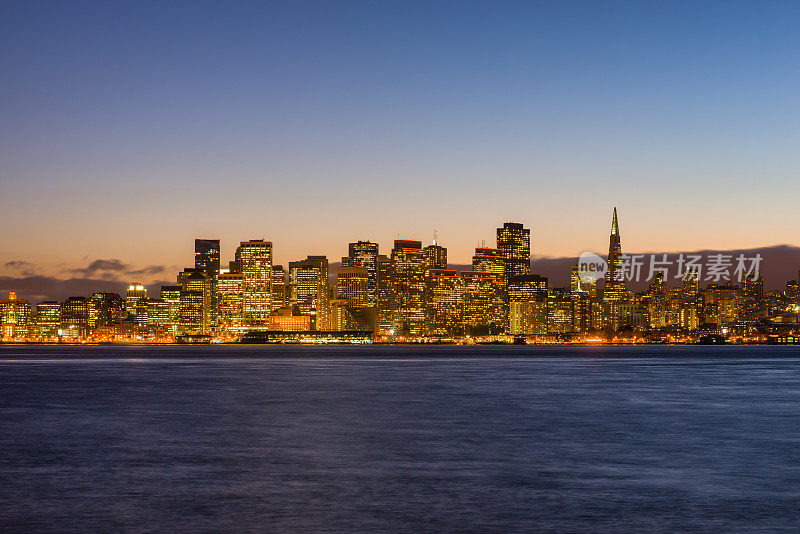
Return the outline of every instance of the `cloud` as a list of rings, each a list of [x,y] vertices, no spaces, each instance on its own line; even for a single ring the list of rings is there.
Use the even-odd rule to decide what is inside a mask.
[[[131,276],[151,276],[162,273],[166,270],[166,266],[160,265],[152,265],[141,268],[134,268],[129,264],[123,262],[118,259],[97,259],[90,262],[86,267],[82,268],[67,269],[65,272],[88,277],[99,275],[105,278],[109,278],[123,274]]]
[[[25,276],[31,276],[36,274],[34,266],[30,263],[26,261],[20,260],[12,260],[4,264],[7,269],[18,271]]]

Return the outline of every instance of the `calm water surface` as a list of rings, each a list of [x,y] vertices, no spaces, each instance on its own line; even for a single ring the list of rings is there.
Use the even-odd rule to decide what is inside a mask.
[[[644,531],[797,532],[800,525],[800,350],[787,347],[228,347],[26,347],[0,346],[0,530],[12,532],[167,531],[306,532],[640,532]]]

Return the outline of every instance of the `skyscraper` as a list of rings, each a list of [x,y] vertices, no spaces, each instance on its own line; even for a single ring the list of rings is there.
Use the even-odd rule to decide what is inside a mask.
[[[127,313],[131,315],[135,318],[139,315],[146,306],[147,290],[140,282],[135,282],[130,284],[126,293],[125,306]]]
[[[391,254],[391,268],[390,277],[391,281],[390,302],[392,329],[396,335],[413,336],[418,336],[422,334],[425,315],[424,304],[425,280],[425,274],[427,266],[427,260],[420,241],[396,239]]]
[[[168,316],[168,328],[172,335],[177,334],[180,323],[180,287],[176,285],[174,286],[161,286],[160,291],[160,299],[166,304]]]
[[[454,337],[463,334],[463,279],[457,275],[456,270],[438,269],[428,269],[426,276],[425,301],[425,324],[424,333],[431,337]]]
[[[426,257],[428,269],[432,269],[447,270],[447,249],[434,242],[433,244],[427,246],[423,249]]]
[[[269,318],[271,311],[272,253],[272,243],[258,239],[241,242],[236,252],[236,263],[241,270],[242,278],[242,315],[243,327],[252,330],[267,330],[269,326]]]
[[[51,339],[58,335],[61,325],[61,304],[57,301],[43,301],[36,304],[36,311],[34,315],[35,331],[36,335],[44,339]]]
[[[210,306],[209,308],[211,325],[217,325],[217,284],[220,267],[220,239],[195,239],[195,268],[201,271],[209,278],[210,290]]]
[[[271,308],[273,312],[285,306],[286,306],[285,297],[286,299],[286,274],[282,265],[272,265],[272,271]]]
[[[325,256],[309,256],[304,260],[289,262],[290,305],[298,307],[302,315],[311,316],[310,322],[312,329],[319,330],[329,329],[329,312],[328,308],[329,294],[329,283],[328,278],[329,270],[328,261]]]
[[[533,274],[509,277],[507,286],[509,305],[509,332],[513,335],[534,335],[547,333],[547,312],[548,278]]]
[[[515,276],[531,274],[530,264],[531,256],[530,230],[525,228],[521,223],[507,222],[502,227],[497,229],[497,248],[501,251],[506,263],[506,276]]]
[[[98,292],[92,294],[89,300],[89,326],[92,330],[98,327],[110,326],[124,319],[126,311],[124,301],[118,293]]]
[[[496,276],[486,272],[472,271],[463,271],[460,273],[463,281],[463,319],[465,334],[474,336],[495,335],[505,332],[508,328],[508,317],[507,310],[503,296],[504,288],[502,282],[498,280]]]
[[[341,266],[337,272],[337,299],[347,301],[348,305],[354,307],[366,307],[368,300],[368,272],[365,267],[351,266]]]
[[[626,301],[627,293],[625,281],[625,274],[622,261],[621,241],[616,207],[614,206],[609,244],[608,267],[605,276],[605,281],[603,294],[604,312],[603,327],[610,332],[616,332],[626,324]]]
[[[472,271],[487,273],[492,276],[504,286],[506,283],[506,278],[507,259],[500,249],[480,247],[475,249],[475,253],[472,259]]]
[[[22,299],[18,299],[15,291],[10,291],[8,299],[0,302],[0,338],[8,340],[16,338],[23,338],[28,335],[32,313],[32,309],[27,300]]]
[[[243,310],[243,273],[221,273],[218,279],[218,319],[221,330],[228,337],[238,338],[248,330],[244,325]]]
[[[367,269],[367,307],[376,307],[378,300],[378,267],[379,245],[368,241],[358,241],[349,244],[348,251],[348,257],[342,259],[342,266],[362,267]]]

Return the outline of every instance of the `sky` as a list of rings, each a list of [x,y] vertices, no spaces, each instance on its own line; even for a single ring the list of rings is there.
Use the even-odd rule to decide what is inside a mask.
[[[346,254],[348,241],[376,240],[387,254],[396,237],[430,241],[435,228],[453,263],[468,263],[476,244],[494,244],[495,229],[505,221],[520,221],[532,229],[534,257],[578,256],[583,250],[607,251],[612,207],[618,206],[623,248],[632,251],[676,251],[738,249],[800,243],[800,31],[800,2],[387,2],[5,2],[0,4],[0,274],[69,277],[91,272],[91,262],[115,260],[144,282],[174,278],[174,271],[192,265],[194,237],[221,238],[223,260],[231,259],[238,241],[261,237],[274,242],[276,264],[324,253],[333,261]]]

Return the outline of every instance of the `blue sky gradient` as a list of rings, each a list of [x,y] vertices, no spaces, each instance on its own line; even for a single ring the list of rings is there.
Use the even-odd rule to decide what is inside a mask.
[[[800,3],[794,2],[235,2],[133,2],[129,3],[7,2],[0,5],[0,217],[4,231],[0,259],[32,262],[49,274],[100,258],[118,258],[133,265],[189,265],[194,237],[222,237],[224,259],[230,258],[238,241],[260,236],[274,241],[280,264],[315,253],[339,259],[350,240],[378,240],[386,252],[395,236],[428,240],[436,227],[452,261],[466,264],[480,239],[493,243],[495,227],[507,219],[532,227],[535,256],[569,256],[606,247],[612,205],[619,206],[624,248],[641,251],[742,248],[783,243],[800,244],[797,202],[800,195]]]

